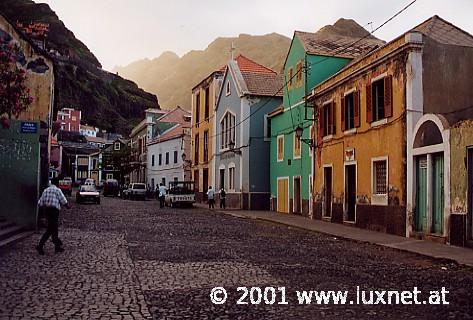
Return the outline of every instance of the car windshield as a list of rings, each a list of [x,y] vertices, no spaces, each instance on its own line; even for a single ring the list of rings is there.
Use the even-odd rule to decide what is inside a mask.
[[[96,190],[95,186],[91,185],[84,185],[80,187],[80,192],[96,192]]]
[[[174,194],[193,194],[194,192],[194,182],[192,181],[174,181],[169,183],[169,193]]]
[[[135,189],[146,189],[146,188],[145,184],[134,184],[132,188]]]

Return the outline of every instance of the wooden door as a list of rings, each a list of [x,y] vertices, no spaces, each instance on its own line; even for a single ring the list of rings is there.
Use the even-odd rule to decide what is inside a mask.
[[[202,180],[203,190],[208,190],[209,185],[208,176],[208,170],[209,169],[205,168],[203,170],[203,175]],[[205,191],[203,195],[204,196],[204,200],[207,201],[207,195]]]
[[[277,210],[278,212],[289,213],[288,193],[289,191],[289,180],[290,179],[286,178],[284,179],[280,179],[278,180],[277,191]]]
[[[443,234],[444,205],[444,162],[443,153],[439,153],[432,156],[432,162],[433,166],[432,175],[433,175],[432,184],[433,195],[432,200],[432,232],[436,234]]]
[[[327,167],[325,168],[324,169],[324,184],[325,188],[324,197],[324,216],[327,217],[331,217],[332,207],[332,169],[331,167]]]
[[[293,195],[293,212],[296,213],[302,213],[301,202],[301,179],[300,177],[296,177],[294,178]]]
[[[416,158],[416,199],[415,222],[415,230],[420,232],[426,230],[427,222],[427,156],[421,156]]]
[[[355,222],[356,198],[356,165],[349,165],[345,167],[345,175],[346,179],[345,183],[346,217],[346,221]]]

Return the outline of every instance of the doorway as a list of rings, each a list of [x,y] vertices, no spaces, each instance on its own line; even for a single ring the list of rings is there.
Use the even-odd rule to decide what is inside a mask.
[[[416,158],[416,199],[415,222],[415,231],[421,232],[426,230],[427,222],[427,156],[420,156]]]
[[[225,189],[225,169],[223,168],[219,170],[220,178],[219,183],[220,181],[219,189]]]
[[[431,232],[435,234],[443,234],[444,203],[444,159],[442,153],[432,155],[432,166],[433,164],[432,173],[432,203],[432,228]]]
[[[202,180],[203,190],[204,190],[203,195],[204,201],[207,201],[207,194],[205,190],[208,190],[209,185],[208,176],[208,170],[209,169],[205,168],[203,170],[203,176]]]
[[[467,152],[468,179],[467,186],[467,204],[468,208],[467,217],[467,226],[466,230],[467,234],[466,236],[467,240],[473,240],[473,207],[472,209],[473,203],[473,148],[469,148]]]
[[[293,182],[293,213],[301,214],[302,213],[301,202],[302,202],[301,195],[301,177],[294,177]]]
[[[278,178],[277,183],[277,211],[280,212],[285,213],[289,213],[289,179],[288,177],[286,178]]]
[[[324,184],[325,188],[324,193],[324,208],[323,213],[324,217],[331,217],[332,209],[332,167],[324,167]]]
[[[350,222],[355,222],[356,218],[356,164],[346,165],[345,168],[345,221]]]

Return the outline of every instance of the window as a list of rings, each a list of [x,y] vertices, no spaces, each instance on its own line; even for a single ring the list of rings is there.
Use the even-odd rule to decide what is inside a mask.
[[[151,160],[151,164],[153,168],[155,165],[155,155],[153,153]]]
[[[367,120],[369,123],[378,121],[392,116],[392,76],[387,76],[379,80],[373,82],[367,86],[367,97],[366,106]]]
[[[178,182],[178,177],[174,177],[173,180],[174,178],[174,182]]]
[[[161,182],[165,187],[166,183],[166,179],[167,178],[163,177]]]
[[[200,121],[200,93],[197,93],[196,96],[196,100],[195,115],[196,123],[197,125]]]
[[[303,73],[302,66],[302,61],[299,61],[296,65],[296,87],[298,87],[302,86],[302,71]]]
[[[297,137],[297,136],[294,132],[293,135],[293,157],[296,158],[300,158],[301,156],[301,139]]]
[[[205,90],[205,119],[207,119],[209,118],[210,102],[210,89],[208,86]]]
[[[235,178],[235,167],[229,167],[229,179],[228,186],[229,190],[234,190],[235,188],[234,184]]]
[[[226,96],[229,96],[231,94],[230,85],[230,81],[228,80],[226,84]]]
[[[223,149],[229,148],[230,141],[231,142],[235,143],[236,142],[235,137],[236,137],[235,132],[235,122],[236,118],[235,115],[234,115],[229,112],[227,112],[220,122],[220,148]]]
[[[178,151],[174,151],[174,162],[175,164],[178,163]]]
[[[158,159],[158,165],[161,166],[162,164],[162,154],[159,154]]]
[[[264,141],[271,141],[271,118],[269,118],[267,114],[265,115],[264,116]]]
[[[323,136],[327,136],[335,134],[335,104],[331,102],[324,104],[321,111],[320,128],[321,131]]]
[[[376,160],[374,161],[373,162],[373,195],[387,195],[388,190],[387,187],[388,182],[387,179],[387,160]]]
[[[293,72],[293,68],[291,66],[288,71],[288,75],[286,80],[287,84],[287,88],[289,91],[292,87],[293,83],[293,76],[294,76]]]
[[[165,163],[167,166],[169,163],[169,152],[166,152]]]
[[[208,142],[209,144],[208,137],[208,130],[206,131],[204,131],[204,139],[203,144],[204,142],[203,149],[203,161],[206,162],[208,161]]]
[[[284,135],[282,135],[277,137],[277,161],[279,162],[284,160]]]
[[[114,149],[115,151],[119,151],[121,147],[120,142],[115,142],[114,145]]]
[[[342,108],[341,126],[344,131],[350,130],[360,126],[359,117],[359,94],[356,90],[342,97]]]
[[[194,163],[196,166],[199,162],[199,134],[196,134],[194,140]]]

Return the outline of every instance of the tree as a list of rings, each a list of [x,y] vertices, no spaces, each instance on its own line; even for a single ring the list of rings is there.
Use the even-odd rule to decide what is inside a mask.
[[[2,46],[0,49],[0,115],[7,115],[10,120],[12,116],[17,117],[30,106],[34,99],[30,96],[30,92],[26,84],[26,71],[18,67],[16,63],[15,52],[18,49],[11,46]]]

